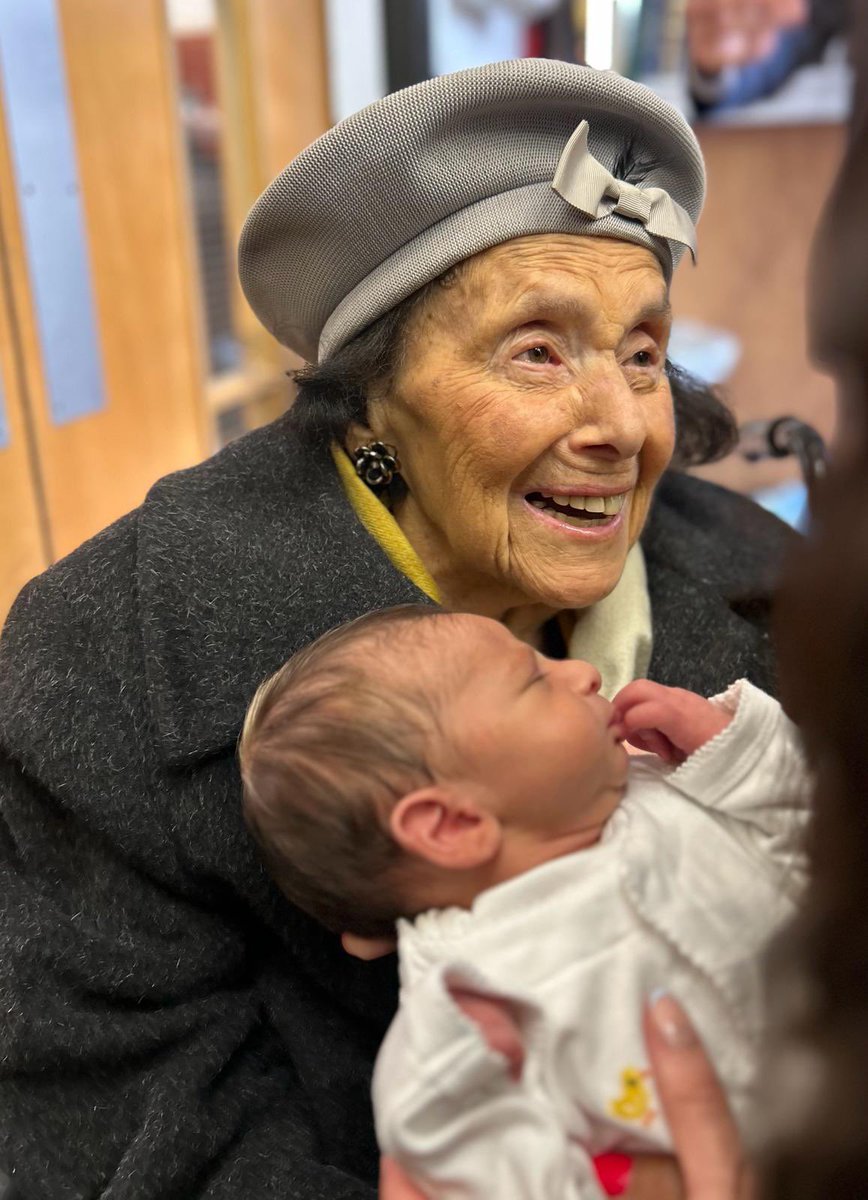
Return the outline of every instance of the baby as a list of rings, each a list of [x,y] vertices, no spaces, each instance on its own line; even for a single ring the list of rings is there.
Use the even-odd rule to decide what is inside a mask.
[[[610,703],[599,695],[599,674],[587,662],[548,660],[488,618],[411,607],[376,613],[330,633],[296,656],[257,692],[239,744],[246,816],[277,884],[290,899],[336,931],[377,937],[398,930],[402,1001],[378,1058],[372,1090],[380,1149],[397,1159],[430,1197],[588,1198],[600,1195],[590,1156],[612,1151],[664,1151],[672,1148],[646,1065],[640,1016],[649,994],[663,987],[684,1003],[717,1066],[737,1116],[746,1116],[763,1024],[761,956],[768,938],[793,911],[803,876],[801,837],[808,810],[808,778],[795,731],[775,701],[743,680],[712,701],[643,680],[629,685]],[[520,1074],[488,1043],[455,998],[469,994],[491,998],[519,1029],[525,1052]],[[624,739],[655,753],[629,759]]]

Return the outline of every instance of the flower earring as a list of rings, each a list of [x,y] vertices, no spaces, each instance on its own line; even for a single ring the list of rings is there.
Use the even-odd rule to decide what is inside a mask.
[[[385,487],[391,482],[395,474],[401,470],[396,447],[378,441],[358,447],[352,456],[357,475],[371,488]]]

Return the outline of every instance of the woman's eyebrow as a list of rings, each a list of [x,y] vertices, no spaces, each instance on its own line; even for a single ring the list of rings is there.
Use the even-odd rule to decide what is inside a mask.
[[[592,312],[592,306],[570,297],[543,292],[533,291],[524,294],[508,311],[510,321],[519,324],[528,323],[541,315],[548,315],[564,318],[573,318],[577,315],[586,316]]]
[[[547,316],[565,319],[584,318],[595,315],[597,310],[593,305],[575,298],[541,292],[528,292],[519,299],[505,312],[510,323],[520,325]],[[625,324],[634,328],[650,320],[661,320],[672,321],[672,308],[668,297],[650,301],[641,307]]]
[[[661,320],[672,321],[672,308],[668,298],[662,301],[654,301],[644,306],[639,312],[633,320],[632,324],[634,328],[650,320]]]

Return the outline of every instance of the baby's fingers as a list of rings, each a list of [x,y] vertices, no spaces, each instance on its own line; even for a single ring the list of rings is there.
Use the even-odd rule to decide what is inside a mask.
[[[666,762],[673,763],[680,763],[685,758],[662,733],[653,729],[644,729],[628,734],[624,733],[624,739],[632,746],[639,750],[654,754]]]
[[[673,689],[646,679],[639,679],[631,682],[621,689],[612,700],[613,705],[618,712],[624,712],[640,703],[656,700],[664,703]]]
[[[678,722],[668,702],[652,699],[634,704],[625,711],[618,713],[618,726],[620,734],[632,745],[653,752],[668,762],[682,762],[685,756],[681,749],[678,737]]]

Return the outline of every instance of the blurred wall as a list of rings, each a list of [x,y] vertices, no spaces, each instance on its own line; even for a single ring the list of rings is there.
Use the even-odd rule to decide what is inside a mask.
[[[9,96],[9,62],[0,81],[0,289],[0,621],[26,579],[141,502],[154,479],[204,458],[224,437],[227,416],[235,433],[273,417],[289,402],[288,357],[264,331],[243,301],[235,278],[234,251],[243,216],[259,191],[300,150],[329,126],[323,0],[182,0],[177,2],[178,38],[169,24],[165,0],[28,0],[3,6],[1,16],[22,26],[0,29],[0,51],[15,39],[19,82],[27,85],[25,98]],[[46,257],[59,287],[71,270],[84,274],[95,320],[92,381],[72,388],[52,365],[59,347],[75,350],[75,325],[85,313],[72,304],[59,314],[43,278]],[[215,148],[210,179],[224,197],[208,235],[222,253],[205,262],[207,247],[197,233],[197,199],[187,142],[191,133]],[[226,278],[221,317],[239,350],[223,364],[207,353],[208,293],[215,263]],[[65,221],[80,211],[78,246],[55,237],[50,257],[43,253],[54,213]],[[204,85],[194,109],[181,97],[181,74]],[[62,166],[51,155],[61,132],[70,151]],[[33,214],[48,218],[33,237]],[[57,67],[49,88],[45,62]]]
[[[709,185],[707,205],[699,226],[699,264],[694,270],[687,260],[678,268],[673,287],[673,303],[677,316],[695,318],[736,335],[742,346],[741,359],[724,389],[739,421],[794,414],[815,425],[828,440],[834,435],[836,416],[833,383],[810,363],[807,342],[806,303],[810,249],[817,221],[829,192],[843,152],[846,131],[840,125],[699,128],[698,133],[707,164]],[[739,490],[751,491],[797,477],[797,467],[791,459],[749,464],[734,456],[700,473]]]

